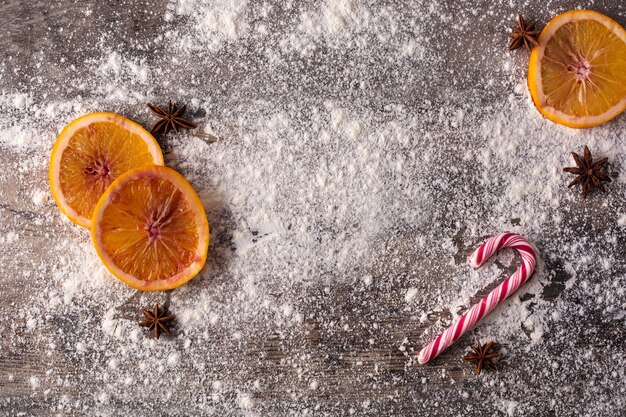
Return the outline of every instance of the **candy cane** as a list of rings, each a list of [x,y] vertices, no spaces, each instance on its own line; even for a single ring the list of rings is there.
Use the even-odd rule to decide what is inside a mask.
[[[468,259],[468,263],[474,268],[478,268],[498,250],[508,247],[516,248],[522,256],[522,264],[513,275],[507,278],[496,288],[464,314],[456,322],[420,351],[418,355],[418,363],[424,364],[435,358],[484,317],[488,315],[493,309],[526,282],[533,273],[536,262],[535,251],[530,243],[522,236],[508,232],[494,236],[481,245]]]

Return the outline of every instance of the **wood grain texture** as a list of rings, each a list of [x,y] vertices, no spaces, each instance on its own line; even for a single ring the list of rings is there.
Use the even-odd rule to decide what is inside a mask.
[[[97,400],[98,391],[121,381],[88,380],[88,370],[106,368],[110,357],[105,346],[115,338],[103,336],[103,347],[79,357],[73,354],[77,330],[100,329],[98,313],[77,306],[69,316],[53,317],[29,332],[26,316],[15,314],[39,292],[50,290],[45,280],[56,268],[49,254],[59,252],[52,237],[64,234],[84,243],[88,236],[60,217],[52,200],[37,208],[32,204],[31,189],[47,187],[47,160],[24,162],[30,155],[0,147],[0,235],[19,231],[19,243],[0,245],[2,276],[0,280],[0,409],[1,416],[102,415],[245,415],[278,416],[305,415],[341,416],[346,415],[397,416],[509,415],[497,401],[522,401],[529,392],[538,397],[524,409],[524,416],[596,415],[577,401],[592,383],[599,394],[614,398],[607,412],[625,411],[623,387],[612,387],[598,375],[588,376],[593,360],[582,361],[563,352],[586,349],[599,356],[602,348],[611,347],[613,354],[624,353],[626,338],[622,321],[607,321],[600,311],[574,317],[560,329],[572,335],[566,340],[548,335],[542,347],[533,351],[499,341],[508,353],[501,373],[478,379],[461,359],[473,335],[466,335],[428,366],[418,367],[411,356],[458,312],[432,311],[424,321],[404,301],[407,280],[416,276],[431,278],[414,282],[418,291],[436,299],[445,281],[465,268],[465,259],[486,236],[473,236],[463,228],[450,237],[457,251],[451,260],[432,259],[432,252],[420,252],[414,245],[414,230],[398,226],[381,245],[378,260],[361,264],[354,276],[371,275],[377,285],[354,287],[349,281],[330,286],[323,283],[283,289],[290,294],[299,294],[298,309],[306,315],[299,331],[284,333],[269,323],[251,326],[252,342],[236,346],[219,329],[207,336],[207,349],[192,362],[210,361],[212,369],[243,385],[247,381],[262,381],[262,388],[254,392],[255,410],[236,411],[224,405],[238,402],[238,388],[216,391],[197,363],[184,362],[173,374],[154,372],[152,381],[168,392],[167,398],[154,398],[150,391],[137,398],[111,398],[106,404]],[[69,1],[3,0],[0,11],[4,21],[0,38],[1,91],[24,92],[53,100],[89,95],[89,86],[79,88],[72,83],[83,76],[103,39],[116,49],[153,63],[161,59],[165,51],[148,50],[149,40],[161,34],[167,0],[133,1]],[[157,96],[179,88],[187,76],[215,93],[215,110],[255,100],[279,100],[295,92],[311,102],[332,99],[361,102],[375,110],[379,121],[393,119],[384,106],[399,102],[415,113],[433,111],[422,105],[413,86],[398,88],[398,74],[366,74],[377,88],[368,92],[353,87],[335,71],[335,79],[318,79],[309,84],[290,79],[275,80],[260,58],[252,67],[237,67],[237,53],[227,50],[208,70],[197,62],[172,63],[170,70],[177,75],[165,85],[155,85],[151,93]],[[564,208],[564,221],[533,242],[542,256],[542,299],[557,303],[572,275],[552,241],[562,239],[561,229],[574,230],[589,243],[596,236],[611,236],[626,243],[624,229],[615,229],[615,220],[626,202],[622,194],[606,205],[599,199]],[[226,207],[215,209],[221,214],[211,219],[212,233],[211,255],[220,274],[210,283],[217,288],[228,279],[228,253],[232,252],[231,220]],[[580,365],[570,388],[551,393],[541,387],[543,377],[559,372],[550,359],[541,359],[543,367],[528,365],[537,361],[537,352]],[[147,301],[141,293],[131,292],[125,302],[114,307],[116,317],[134,320]],[[619,1],[603,3],[601,10],[624,22],[624,5]],[[452,42],[440,53],[450,55],[455,65],[468,57]],[[142,103],[121,110],[146,125]],[[55,380],[43,393],[33,391],[32,378]],[[333,67],[332,53],[321,50],[317,65]],[[502,277],[516,269],[516,262],[497,261]],[[471,304],[479,300],[499,283],[498,279],[473,295]],[[448,81],[440,79],[422,88],[434,94]],[[68,345],[51,345],[44,341],[62,333]],[[488,31],[500,24],[488,18],[477,26]],[[528,9],[541,16],[542,2],[532,0]],[[626,266],[620,260],[613,269],[614,275],[626,275]],[[314,75],[319,68],[311,63],[301,69]],[[454,3],[443,2],[441,7],[457,14]],[[615,259],[626,259],[626,245],[622,245]],[[167,292],[159,300],[166,303],[178,295]],[[125,364],[130,374],[144,364]],[[488,2],[477,2],[476,11],[487,10]],[[562,1],[564,11],[579,3]],[[182,348],[180,338],[164,341]],[[610,358],[604,358],[601,369],[610,369]],[[594,283],[601,279],[592,271],[587,271]],[[454,143],[446,145],[462,159]],[[281,304],[282,293],[275,293],[276,304]],[[440,205],[453,204],[452,195]],[[452,219],[433,219],[445,225]],[[520,221],[511,215],[511,227]],[[237,84],[237,95],[228,93]],[[479,100],[494,99],[487,94]],[[314,390],[310,381],[318,381]]]

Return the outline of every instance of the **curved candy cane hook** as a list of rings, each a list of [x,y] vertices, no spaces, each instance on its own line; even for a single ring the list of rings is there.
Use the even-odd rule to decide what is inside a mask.
[[[496,288],[464,314],[456,322],[420,351],[418,355],[418,363],[424,364],[435,358],[459,338],[468,330],[493,310],[499,304],[520,287],[533,274],[536,263],[536,253],[531,244],[522,236],[509,232],[496,235],[485,242],[468,258],[468,263],[474,268],[478,268],[498,250],[508,247],[516,248],[522,256],[522,264],[513,275],[507,278]]]

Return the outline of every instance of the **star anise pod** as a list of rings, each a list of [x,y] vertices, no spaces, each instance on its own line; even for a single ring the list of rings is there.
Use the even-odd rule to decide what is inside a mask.
[[[584,148],[584,153],[582,158],[577,154],[572,151],[572,155],[578,167],[567,167],[563,169],[566,172],[577,175],[577,176],[567,187],[571,187],[578,184],[582,184],[582,192],[583,198],[586,198],[591,186],[596,188],[603,192],[606,191],[601,181],[611,182],[610,178],[605,171],[605,167],[608,161],[606,157],[594,162],[590,151],[586,145]]]
[[[481,345],[480,341],[477,338],[476,345],[470,345],[474,353],[470,354],[464,356],[463,359],[469,362],[476,362],[476,374],[480,374],[483,367],[489,368],[495,371],[496,367],[492,361],[492,359],[499,356],[499,354],[495,352],[492,352],[493,345],[493,341],[491,341],[485,345]]]
[[[173,315],[167,315],[167,309],[159,309],[158,304],[155,304],[152,312],[151,310],[143,309],[143,313],[146,318],[147,319],[140,322],[140,326],[148,327],[148,331],[154,331],[154,336],[158,339],[162,331],[166,333],[171,334],[170,330],[167,323],[173,320],[177,316]]]
[[[151,130],[151,133],[156,134],[163,132],[165,136],[172,129],[176,134],[179,128],[190,129],[196,128],[198,126],[185,118],[183,116],[186,109],[186,105],[179,107],[173,104],[171,100],[168,100],[167,108],[163,108],[149,103],[147,105],[153,113],[161,119],[155,124]]]
[[[522,15],[518,15],[517,21],[518,25],[517,27],[512,27],[512,32],[509,34],[512,40],[509,46],[510,51],[520,48],[523,44],[528,50],[532,50],[532,46],[538,46],[539,44],[537,39],[541,31],[534,30],[535,26],[535,23],[527,25]]]

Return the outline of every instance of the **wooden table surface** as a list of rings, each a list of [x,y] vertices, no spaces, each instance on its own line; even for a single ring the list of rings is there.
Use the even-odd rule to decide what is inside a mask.
[[[167,303],[174,311],[199,294],[233,304],[242,290],[231,270],[238,261],[232,234],[243,226],[227,206],[206,207],[213,231],[208,272],[182,290],[146,295],[116,284],[97,288],[61,309],[54,303],[68,291],[52,276],[63,267],[78,270],[82,259],[69,259],[78,244],[92,263],[88,235],[62,219],[50,197],[42,204],[33,203],[33,190],[47,191],[47,152],[23,146],[0,145],[0,268],[0,415],[123,415],[243,415],[276,416],[300,415],[565,416],[626,416],[625,320],[607,318],[607,310],[590,308],[586,297],[608,297],[596,288],[613,285],[613,318],[625,310],[626,232],[617,222],[626,201],[623,181],[613,182],[608,198],[568,199],[557,208],[563,221],[547,224],[542,230],[520,226],[519,212],[499,213],[511,228],[529,234],[541,254],[540,270],[517,299],[532,312],[535,304],[567,313],[545,331],[539,343],[531,343],[532,330],[496,309],[491,327],[499,318],[513,323],[515,338],[499,341],[504,357],[500,370],[478,376],[461,359],[473,337],[468,334],[427,367],[416,365],[413,354],[458,312],[426,307],[440,304],[442,294],[455,288],[453,277],[468,273],[465,258],[491,231],[474,229],[456,216],[463,205],[455,191],[476,168],[462,156],[473,140],[446,129],[439,145],[460,168],[443,166],[434,174],[453,186],[433,185],[438,201],[432,203],[432,236],[446,237],[450,245],[442,250],[442,242],[416,248],[417,229],[399,219],[380,243],[376,259],[364,259],[343,278],[324,270],[310,281],[267,278],[267,292],[276,305],[289,304],[303,316],[297,325],[246,316],[249,324],[236,322],[236,310],[221,327],[198,324],[200,331],[182,329],[158,346],[151,341],[129,343],[106,326],[112,320],[128,329],[139,319],[140,309],[154,302]],[[440,68],[439,76],[420,83],[420,73],[402,72],[388,58],[351,51],[322,50],[316,55],[296,58],[290,70],[272,67],[260,53],[259,39],[232,43],[212,53],[210,62],[201,54],[186,61],[171,59],[155,39],[178,25],[189,25],[189,16],[166,22],[167,0],[45,2],[30,0],[4,0],[0,6],[0,89],[5,96],[22,92],[43,111],[49,102],[91,99],[105,110],[118,111],[148,126],[151,119],[140,100],[119,102],[102,92],[105,79],[90,76],[90,66],[102,64],[102,53],[116,51],[156,70],[144,96],[163,100],[176,93],[181,101],[210,96],[206,109],[193,115],[195,119],[211,118],[219,135],[237,145],[246,134],[245,122],[288,102],[293,124],[304,123],[308,110],[331,100],[372,117],[368,129],[390,122],[397,116],[388,106],[401,106],[409,114],[437,114],[439,107],[492,106],[504,102],[514,87],[501,64],[507,58],[523,82],[526,53],[508,56],[506,28],[520,9],[544,25],[554,13],[580,6],[593,7],[626,24],[626,6],[623,1],[589,2],[526,2],[523,7],[505,2],[433,2],[443,17],[429,28],[441,30],[442,40],[431,43],[440,59],[430,65]],[[405,8],[418,15],[430,2],[365,2],[376,13]],[[13,135],[10,123],[38,124],[34,110],[10,113],[6,113],[1,135]],[[586,245],[590,267],[572,273],[563,241],[579,256]],[[39,127],[51,145],[58,130],[72,118],[62,115]],[[493,270],[501,277],[514,270],[517,260],[507,255],[497,260]],[[193,184],[207,190],[197,169],[180,163],[179,168],[191,177]],[[610,126],[617,139],[625,139],[624,115]],[[211,153],[212,137],[200,130],[188,134],[206,141],[206,152]],[[408,288],[417,288],[420,298],[413,306],[404,299]],[[497,285],[498,279],[470,296],[473,303]],[[287,19],[293,4],[285,2],[271,2]],[[166,159],[173,160],[178,141],[165,144]],[[482,87],[486,78],[502,85],[501,91]],[[610,251],[613,265],[603,271],[600,261]],[[145,352],[127,352],[138,346],[155,351],[156,362]],[[571,287],[573,276],[586,282],[586,290]],[[366,88],[354,87],[352,79],[365,80]],[[372,277],[373,285],[362,285],[364,276]],[[77,348],[86,337],[86,353]],[[440,124],[432,117],[434,136]],[[173,351],[183,354],[167,362]],[[495,70],[480,61],[501,66]],[[615,151],[622,156],[623,142]]]

